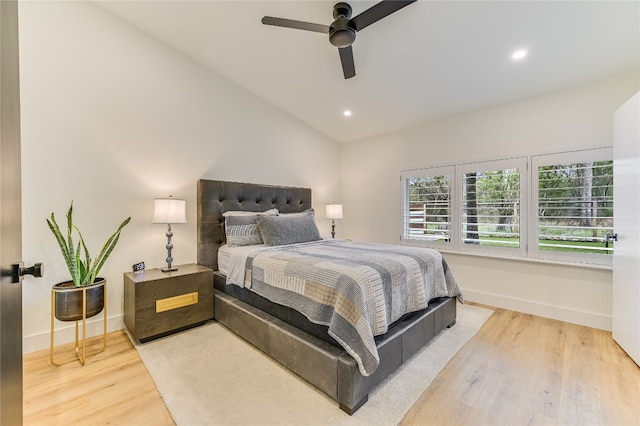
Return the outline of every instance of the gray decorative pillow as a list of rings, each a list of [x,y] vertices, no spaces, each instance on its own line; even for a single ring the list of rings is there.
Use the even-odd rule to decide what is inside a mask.
[[[304,215],[258,216],[257,221],[258,229],[266,245],[273,246],[316,241],[321,239],[318,229],[316,225],[313,210]]]
[[[239,211],[228,211],[223,213],[225,220],[225,229],[227,244],[230,246],[241,246],[263,244],[263,241],[259,233],[256,220],[259,215],[278,215],[278,210],[274,208],[263,212]]]
[[[225,218],[225,223],[226,241],[229,246],[241,246],[261,244],[264,242],[263,241],[257,227],[257,221],[258,215],[252,215],[250,216],[229,216]]]

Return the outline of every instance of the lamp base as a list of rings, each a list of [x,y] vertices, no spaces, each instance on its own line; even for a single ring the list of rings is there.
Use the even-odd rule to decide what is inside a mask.
[[[162,268],[161,267],[162,272],[166,272],[177,271],[179,268],[172,266],[173,260],[171,253],[173,246],[171,242],[171,238],[173,235],[171,228],[171,224],[168,224],[166,235],[168,241],[166,246],[167,252],[167,259],[166,257],[167,266]]]

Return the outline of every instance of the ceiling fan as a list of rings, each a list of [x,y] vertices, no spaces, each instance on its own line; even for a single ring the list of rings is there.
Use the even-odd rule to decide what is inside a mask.
[[[328,34],[330,43],[338,48],[345,80],[356,76],[352,47],[356,37],[356,32],[361,30],[387,16],[416,1],[412,0],[403,1],[399,0],[386,0],[378,3],[351,19],[352,9],[349,4],[342,2],[335,4],[333,8],[333,16],[335,20],[331,25],[327,25],[267,16],[262,18],[262,24],[304,30]]]

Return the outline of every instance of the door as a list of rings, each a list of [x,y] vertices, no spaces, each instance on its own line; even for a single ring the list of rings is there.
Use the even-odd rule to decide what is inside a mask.
[[[19,99],[17,2],[0,0],[0,272],[0,425],[21,425],[23,405],[22,376],[22,288],[20,279],[14,280],[12,276],[12,265],[20,262],[22,252],[21,239],[21,176]]]
[[[613,265],[612,332],[613,338],[630,356],[640,366],[640,93],[638,93],[617,110],[614,115],[614,229],[618,236],[614,251]]]

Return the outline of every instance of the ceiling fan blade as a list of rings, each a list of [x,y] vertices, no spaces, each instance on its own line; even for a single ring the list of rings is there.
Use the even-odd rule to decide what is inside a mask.
[[[266,16],[262,18],[262,24],[296,29],[329,34],[329,26],[320,24],[310,23],[302,21],[293,20],[274,17]]]
[[[349,46],[344,48],[339,48],[339,53],[343,70],[344,78],[347,79],[354,77],[356,75],[352,48],[353,47]]]
[[[416,1],[416,0],[385,0],[378,3],[351,19],[351,22],[357,31],[361,30],[381,19]]]

